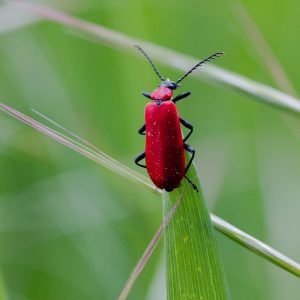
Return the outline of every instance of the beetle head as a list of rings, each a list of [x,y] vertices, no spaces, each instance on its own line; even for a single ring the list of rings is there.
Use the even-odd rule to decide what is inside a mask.
[[[168,80],[163,80],[160,84],[159,86],[161,87],[162,86],[166,87],[172,90],[174,90],[180,86],[180,85],[175,82],[170,80],[171,79],[166,79]]]

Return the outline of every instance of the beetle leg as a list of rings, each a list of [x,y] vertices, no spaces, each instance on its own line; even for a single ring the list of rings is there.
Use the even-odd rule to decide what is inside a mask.
[[[192,146],[191,146],[188,144],[184,143],[184,149],[190,153],[191,153],[191,157],[186,167],[185,172],[186,174],[193,160],[195,155],[195,151]]]
[[[199,191],[199,190],[197,186],[191,179],[186,176],[184,176],[189,183],[191,184],[195,191],[196,190],[198,193]]]
[[[138,162],[145,158],[145,152],[143,152],[141,153],[136,157],[134,161],[137,165],[141,167],[146,168],[146,165],[143,165]]]
[[[143,92],[142,95],[150,99],[152,99],[151,96],[151,94],[147,92]]]
[[[187,136],[183,139],[183,143],[184,142],[189,138],[193,131],[193,126],[187,121],[179,117],[180,123],[185,127],[189,129],[190,129],[190,131]]]
[[[146,125],[144,124],[139,128],[138,133],[142,135],[145,135]]]
[[[173,99],[171,100],[175,103],[180,100],[187,97],[192,93],[189,92],[184,92],[178,95]]]
[[[190,153],[192,154],[190,159],[185,169],[185,174],[186,174],[188,170],[190,167],[195,155],[195,151],[192,146],[188,145],[189,144],[184,143],[184,149]],[[185,175],[185,176],[184,176],[187,180],[193,187],[198,193],[199,191],[197,185],[190,179]]]

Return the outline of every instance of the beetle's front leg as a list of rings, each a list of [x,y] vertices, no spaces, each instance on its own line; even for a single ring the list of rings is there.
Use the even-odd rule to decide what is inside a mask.
[[[145,135],[146,127],[146,126],[147,125],[143,124],[138,131],[139,134],[144,135]]]
[[[152,99],[151,96],[151,94],[147,92],[143,92],[142,95],[150,99]]]
[[[171,100],[175,103],[178,101],[187,97],[192,93],[189,92],[184,92],[178,95],[173,99]]]

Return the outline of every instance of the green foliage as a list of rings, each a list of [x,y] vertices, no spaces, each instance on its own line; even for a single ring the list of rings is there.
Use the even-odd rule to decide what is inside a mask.
[[[161,207],[154,195],[103,170],[45,139],[1,115],[0,142],[0,204],[1,220],[0,224],[1,242],[0,251],[8,294],[14,299],[115,299],[137,259],[141,254],[159,224]],[[5,102],[23,111],[29,107],[33,107],[79,133],[127,165],[132,167],[132,158],[143,146],[143,140],[138,138],[135,131],[142,121],[143,102],[139,91],[152,89],[158,84],[145,62],[78,38],[78,34],[71,36],[59,25],[42,22],[23,27],[24,18],[14,11],[4,12],[6,24],[1,17],[0,82],[1,95]],[[193,96],[185,105],[179,104],[180,113],[194,123],[195,132],[191,140],[197,150],[196,165],[203,179],[209,207],[219,215],[292,256],[297,258],[300,240],[291,230],[299,227],[299,187],[300,166],[297,158],[300,150],[297,119],[295,125],[285,122],[277,111],[250,101],[245,96],[191,80],[185,82],[184,89],[193,91]],[[248,37],[242,32],[224,3],[202,2],[177,6],[171,1],[133,1],[129,3],[77,1],[77,6],[65,8],[85,19],[99,23],[144,40],[151,40],[196,57],[203,57],[215,50],[223,50],[227,54],[221,65],[268,85],[269,78],[260,62],[256,61]],[[233,299],[280,299],[293,300],[298,296],[299,280],[241,249],[228,240],[218,236]],[[297,42],[293,29],[299,27],[298,2],[289,0],[284,6],[256,0],[248,4],[248,8],[295,85],[298,77]],[[152,280],[160,260],[156,254],[132,291],[131,299],[161,298],[161,285]],[[163,74],[176,78],[179,74],[159,66]],[[9,30],[12,23],[18,23],[18,30]]]

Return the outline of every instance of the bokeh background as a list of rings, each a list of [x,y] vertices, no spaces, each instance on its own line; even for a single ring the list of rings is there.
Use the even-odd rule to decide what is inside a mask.
[[[77,154],[2,113],[0,117],[0,262],[4,288],[8,299],[17,300],[36,300],[115,299],[161,221],[162,215],[162,203],[160,198]],[[137,170],[132,161],[135,155],[143,149],[143,138],[135,132],[143,122],[143,108],[147,99],[141,96],[141,91],[151,91],[159,82],[145,59],[82,38],[69,29],[10,8],[2,2],[0,6],[0,91],[1,101],[33,116],[32,107],[94,143],[102,150],[128,166]],[[240,93],[193,78],[185,80],[183,89],[192,91],[192,98],[177,105],[181,114],[195,126],[191,141],[197,151],[195,163],[200,173],[209,208],[212,212],[295,259],[300,259],[300,237],[299,233],[300,189],[300,132],[297,118]],[[122,1],[110,0],[96,1],[88,0],[49,1],[43,3],[143,40],[150,41],[199,58],[220,50],[227,55],[214,63],[271,86],[276,85],[256,52],[258,45],[253,45],[232,9],[236,2],[215,0],[205,1],[138,0]],[[299,298],[300,287],[298,279],[218,234],[218,239],[233,299],[254,300],[294,300]],[[251,16],[290,78],[290,82],[298,89],[299,55],[300,2],[295,0],[281,2],[252,0],[240,2]],[[135,286],[129,299],[165,299],[162,244],[156,250]],[[181,73],[157,64],[161,73],[173,79],[179,78]]]

